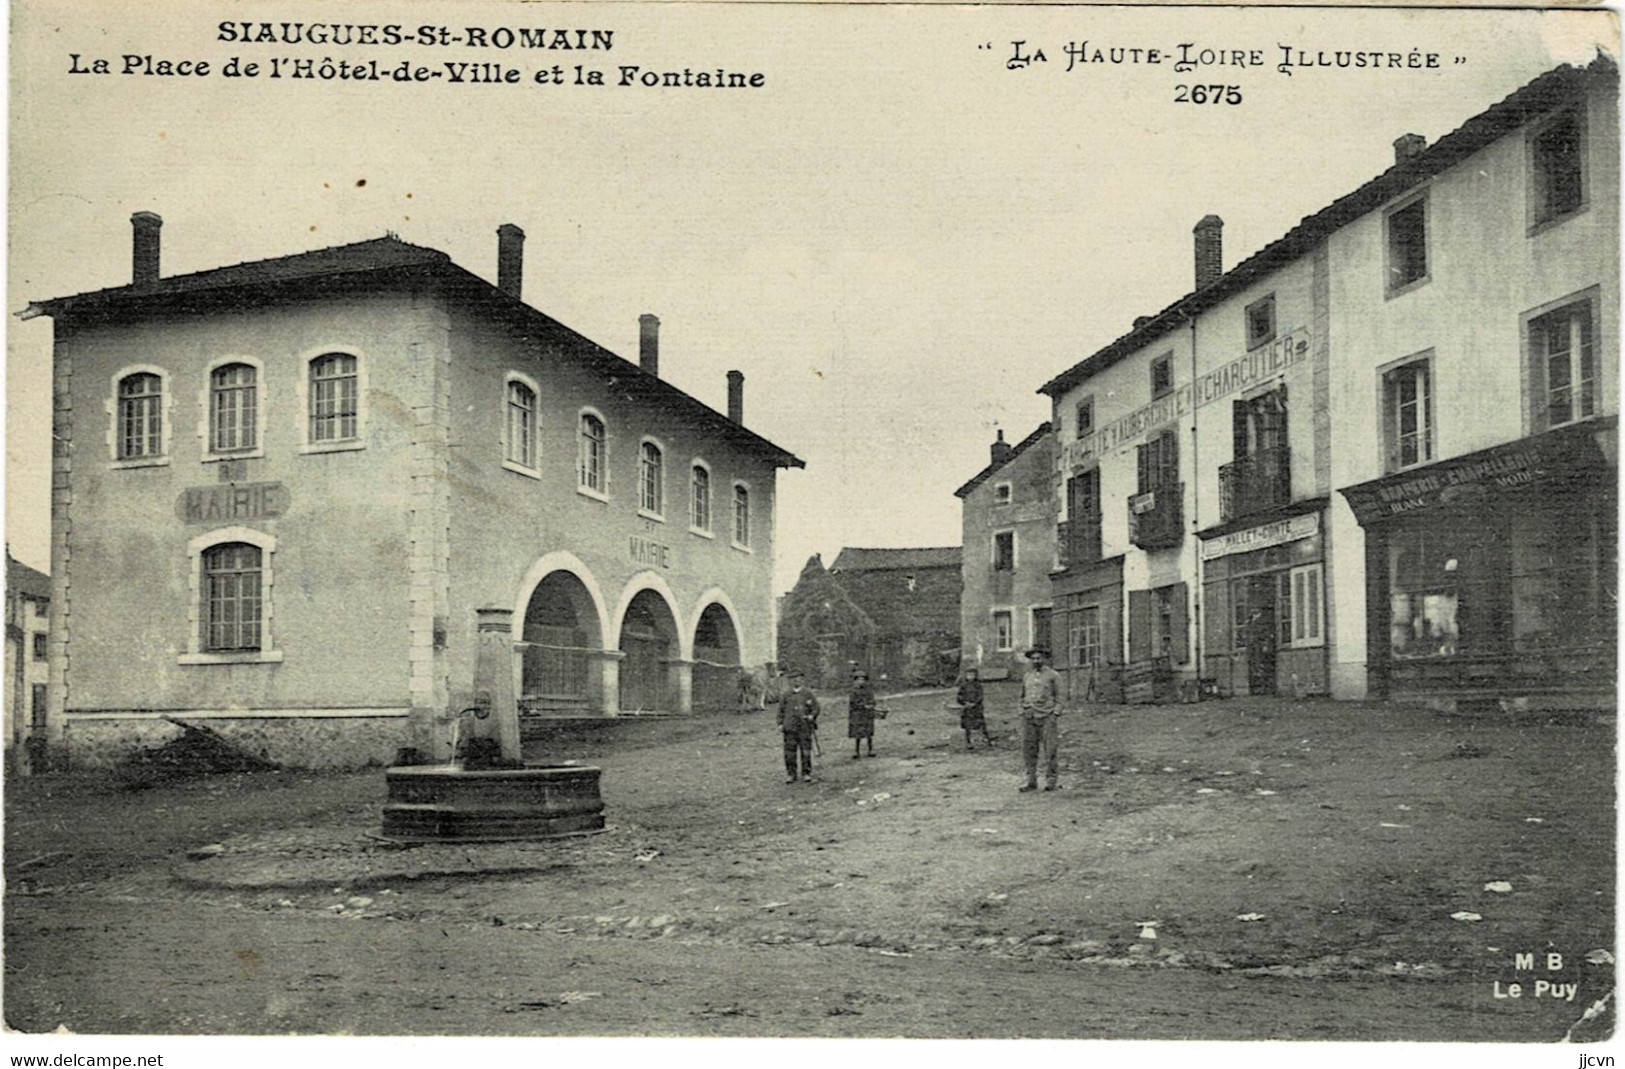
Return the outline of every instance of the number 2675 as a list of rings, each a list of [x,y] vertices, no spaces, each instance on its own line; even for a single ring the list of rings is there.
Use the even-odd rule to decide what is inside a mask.
[[[1239,105],[1243,100],[1240,85],[1188,85],[1180,84],[1175,86],[1175,103]]]

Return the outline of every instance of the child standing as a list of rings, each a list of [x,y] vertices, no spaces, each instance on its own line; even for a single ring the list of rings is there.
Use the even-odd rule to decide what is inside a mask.
[[[848,735],[854,742],[853,760],[859,759],[863,745],[867,740],[869,757],[873,757],[873,739],[876,714],[876,701],[866,672],[860,669],[855,675],[848,705]]]
[[[972,731],[979,731],[990,748],[993,744],[986,725],[982,684],[980,683],[978,670],[973,667],[966,669],[957,692],[957,702],[961,708],[960,723],[965,735],[966,750],[972,749]]]

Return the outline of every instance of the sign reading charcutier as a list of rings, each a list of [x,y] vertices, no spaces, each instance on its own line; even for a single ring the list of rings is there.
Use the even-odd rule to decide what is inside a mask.
[[[1261,347],[1197,377],[1194,383],[1186,383],[1160,398],[1061,447],[1061,466],[1063,471],[1075,469],[1119,448],[1137,442],[1150,431],[1158,430],[1191,411],[1242,390],[1264,382],[1304,361],[1310,351],[1308,329],[1299,327]]]
[[[277,518],[286,512],[290,501],[288,490],[279,482],[235,483],[184,489],[177,499],[176,512],[182,522],[188,524],[216,524]]]

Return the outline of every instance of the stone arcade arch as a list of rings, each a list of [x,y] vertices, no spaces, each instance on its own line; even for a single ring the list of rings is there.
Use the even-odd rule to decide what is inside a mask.
[[[654,586],[638,589],[629,588],[624,607],[619,614],[618,649],[622,657],[619,672],[619,709],[624,712],[688,712],[691,708],[687,691],[689,662],[674,606],[666,591]]]
[[[546,554],[527,574],[515,612],[519,707],[522,716],[564,716],[613,713],[614,707],[613,681],[606,681],[604,662],[605,606],[592,573],[570,553]]]
[[[692,629],[692,704],[695,711],[734,711],[740,706],[741,641],[737,623],[729,606],[722,599],[718,598],[701,604]]]

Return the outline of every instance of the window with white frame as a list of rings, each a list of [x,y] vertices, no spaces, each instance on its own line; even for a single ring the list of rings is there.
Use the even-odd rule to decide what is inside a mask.
[[[282,653],[274,648],[271,635],[274,537],[249,528],[233,527],[213,531],[190,540],[188,549],[191,560],[191,626],[186,653],[179,658],[182,665],[273,663],[282,661]]]
[[[1089,606],[1073,610],[1069,615],[1069,632],[1070,664],[1075,667],[1094,667],[1101,663],[1102,642],[1099,606]]]
[[[602,418],[592,412],[583,412],[580,418],[578,453],[578,485],[585,491],[600,496],[607,495],[606,462],[606,427]]]
[[[1434,458],[1434,416],[1431,359],[1425,357],[1408,361],[1382,374],[1384,438],[1387,470],[1392,471],[1429,462]]]
[[[532,471],[537,468],[536,446],[537,436],[537,392],[529,383],[516,377],[509,377],[506,386],[505,460],[511,464]]]
[[[351,354],[329,353],[310,360],[308,374],[308,441],[312,446],[355,441],[359,436],[359,407],[358,358]]]
[[[1078,402],[1075,409],[1076,437],[1082,437],[1093,432],[1094,428],[1094,406],[1092,395]]]
[[[1527,340],[1530,362],[1530,377],[1536,430],[1555,427],[1593,416],[1597,412],[1598,378],[1597,340],[1595,301],[1589,296],[1528,319]]]
[[[257,369],[249,363],[233,362],[216,368],[210,373],[209,396],[209,451],[216,454],[251,451],[258,445],[258,392]]]
[[[751,546],[750,530],[751,516],[750,495],[749,488],[742,484],[735,484],[733,490],[733,542],[737,547],[746,548]]]
[[[1150,363],[1150,375],[1151,397],[1154,400],[1173,392],[1173,354],[1170,352],[1156,358]]]
[[[205,611],[203,649],[208,652],[230,652],[259,651],[261,647],[262,590],[261,586],[262,554],[258,547],[244,543],[233,542],[214,546],[205,551],[202,558]]]
[[[1274,340],[1276,333],[1275,294],[1271,294],[1247,306],[1244,312],[1246,344],[1249,351]]]
[[[643,441],[640,450],[639,479],[639,510],[653,517],[663,516],[663,455],[659,445],[651,441]]]
[[[1429,276],[1427,228],[1427,197],[1420,196],[1390,211],[1385,215],[1387,280],[1387,292],[1392,295],[1425,281]]]
[[[1012,484],[1008,482],[996,483],[994,489],[994,502],[998,505],[1002,505],[1009,504],[1012,499]]]
[[[711,486],[710,472],[704,465],[697,463],[692,466],[691,481],[691,525],[696,530],[709,533],[712,525]]]
[[[993,612],[994,635],[996,649],[1001,652],[1006,652],[1014,649],[1013,614],[1009,611],[1002,610]]]
[[[992,564],[994,572],[1009,572],[1015,569],[1015,531],[1001,531],[994,534],[992,545]]]
[[[1290,573],[1290,594],[1291,646],[1295,648],[1323,646],[1323,566],[1320,562],[1293,568]]]
[[[1579,111],[1570,109],[1535,127],[1529,136],[1530,174],[1530,221],[1532,226],[1540,226],[1575,213],[1585,206],[1584,127]]]
[[[116,460],[132,460],[153,458],[165,455],[164,416],[164,380],[158,373],[142,371],[125,375],[118,380],[115,425]]]

